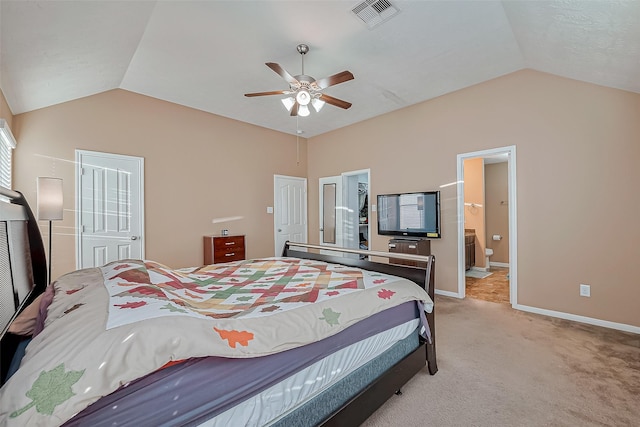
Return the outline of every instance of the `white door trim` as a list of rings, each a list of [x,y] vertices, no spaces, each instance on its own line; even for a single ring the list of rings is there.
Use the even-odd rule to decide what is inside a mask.
[[[136,161],[139,165],[139,186],[138,190],[141,202],[138,210],[139,214],[138,220],[140,225],[140,239],[142,240],[141,251],[141,259],[145,258],[145,245],[146,240],[144,218],[144,209],[145,205],[144,200],[144,158],[140,157],[75,149],[75,217],[76,269],[81,269],[80,265],[82,254],[81,211],[80,201],[82,196],[81,179],[82,172],[81,163],[83,155],[89,155],[109,159],[120,159]]]
[[[298,181],[304,184],[305,193],[304,202],[304,211],[305,216],[304,221],[305,224],[303,241],[298,243],[308,243],[308,205],[307,190],[308,186],[307,182],[307,178],[274,174],[274,202],[273,221],[274,227],[273,231],[274,235],[274,256],[278,257],[282,255],[282,247],[279,247],[278,236],[278,221],[279,209],[281,208],[281,204],[279,201],[278,180],[282,179]]]
[[[341,174],[343,178],[343,197],[343,204],[345,204],[347,183],[346,182],[347,178],[353,176],[366,175],[368,190],[368,218],[369,220],[367,226],[367,235],[370,241],[372,236],[371,223],[371,176],[370,169],[363,169],[359,170],[344,172]],[[369,250],[371,250],[371,244],[369,244]],[[359,249],[359,246],[354,249]]]
[[[343,237],[343,211],[344,207],[343,198],[343,175],[323,177],[319,178],[318,182],[319,196],[319,224],[318,237],[320,245],[327,246],[342,247]],[[336,200],[335,209],[335,243],[328,243],[324,242],[324,232],[323,211],[324,207],[323,188],[324,184],[335,184],[336,190],[335,196]],[[342,253],[325,252],[326,254],[342,256],[345,255]]]
[[[516,161],[516,145],[510,146],[461,154],[457,154],[457,194],[458,236],[458,293],[450,295],[460,298],[465,298],[465,261],[464,216],[464,160],[473,158],[493,156],[500,154],[508,154],[508,194],[509,198],[508,202],[509,220],[509,266],[510,300],[511,305],[515,308],[517,304],[517,210]]]

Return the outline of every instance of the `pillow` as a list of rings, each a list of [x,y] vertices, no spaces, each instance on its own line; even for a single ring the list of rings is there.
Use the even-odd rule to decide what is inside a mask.
[[[24,336],[28,336],[32,335],[34,330],[39,313],[39,309],[43,294],[41,294],[16,317],[9,327],[8,331],[14,334]]]
[[[38,316],[36,320],[35,326],[33,332],[33,337],[39,334],[44,328],[45,321],[47,316],[47,311],[53,300],[55,294],[55,290],[52,284],[46,287],[45,292],[41,295],[42,299],[40,304]]]

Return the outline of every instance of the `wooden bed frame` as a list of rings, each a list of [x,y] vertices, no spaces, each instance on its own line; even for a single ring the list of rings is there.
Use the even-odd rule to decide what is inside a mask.
[[[435,322],[435,303],[432,312],[427,314],[427,318],[431,335],[431,344],[422,339],[419,347],[361,391],[323,422],[322,426],[353,426],[361,424],[394,394],[399,394],[402,386],[427,365],[430,374],[434,376],[437,372]],[[410,267],[388,264],[378,263],[359,258],[361,256],[374,256],[390,258],[390,254],[385,252],[367,251],[343,248],[331,248],[329,250],[359,255],[357,259],[302,251],[297,251],[290,248],[296,247],[320,251],[327,251],[327,247],[286,241],[282,256],[317,260],[375,271],[387,274],[403,277],[418,284],[426,290],[433,301],[435,292],[435,259],[433,255],[423,256],[393,253],[393,257],[410,260],[427,262],[427,268]]]
[[[30,269],[32,285],[24,299],[19,299],[14,280],[17,273],[3,265],[0,280],[3,286],[9,285],[13,286],[13,305],[14,311],[5,327],[0,329],[0,386],[4,383],[11,361],[19,343],[24,338],[5,332],[8,326],[23,309],[27,306],[39,295],[45,291],[47,283],[47,267],[44,246],[37,222],[25,197],[19,192],[10,190],[0,186],[0,195],[9,200],[10,204],[17,205],[22,207],[21,217],[26,221],[26,236],[30,258]],[[8,310],[11,304],[5,300],[2,305],[2,310]],[[1,239],[9,239],[8,230],[2,230],[6,233]],[[2,257],[12,258],[12,253],[3,253]],[[7,211],[13,206],[9,205],[0,210],[2,212]],[[8,203],[0,200],[3,205]]]
[[[419,347],[361,391],[323,422],[322,426],[348,426],[359,425],[364,421],[395,393],[399,393],[401,387],[427,365],[429,373],[433,376],[437,371],[435,337],[435,317],[433,312],[427,315],[432,341],[421,340]],[[427,262],[427,268],[411,267],[372,262],[360,258],[364,256],[390,257],[388,253],[337,248],[330,248],[331,251],[357,254],[359,258],[352,258],[311,253],[306,250],[318,250],[326,251],[328,247],[298,243],[286,242],[282,256],[317,260],[365,269],[398,276],[411,280],[423,287],[434,301],[434,273],[435,259],[432,255],[428,257],[393,253],[393,257]],[[46,288],[47,267],[43,242],[36,220],[26,200],[21,193],[0,187],[0,195],[9,200],[11,204],[23,206],[23,218],[26,222],[26,240],[29,246],[30,263],[33,285],[25,297],[20,301],[14,288],[15,297],[13,303],[15,311],[11,317],[11,321]],[[22,338],[7,332],[6,327],[1,331],[0,352],[0,384],[3,384],[11,361],[18,344]],[[12,280],[11,272],[6,272],[8,279]],[[294,250],[293,247],[305,248],[302,250]],[[2,277],[3,284],[7,281],[6,277]]]

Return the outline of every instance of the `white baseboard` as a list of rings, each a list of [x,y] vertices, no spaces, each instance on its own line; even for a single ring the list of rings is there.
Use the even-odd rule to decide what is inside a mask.
[[[461,298],[461,296],[459,294],[459,293],[454,292],[435,289],[435,294],[440,295],[446,296],[448,297]]]
[[[497,262],[490,262],[490,266],[501,267],[509,268],[510,267],[509,263]]]
[[[564,319],[612,329],[639,334],[640,334],[640,327],[631,325],[613,322],[567,313],[549,310],[516,304],[512,306],[512,308],[528,312]]]

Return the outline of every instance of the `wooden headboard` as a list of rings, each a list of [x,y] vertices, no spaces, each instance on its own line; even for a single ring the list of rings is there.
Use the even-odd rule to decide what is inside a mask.
[[[37,222],[24,196],[19,192],[0,187],[0,384],[4,382],[11,359],[19,342],[22,338],[7,332],[8,327],[17,315],[40,294],[45,290],[47,283],[47,267],[43,243]]]

